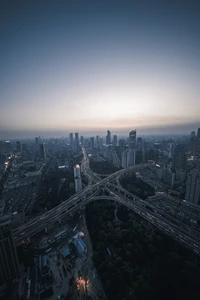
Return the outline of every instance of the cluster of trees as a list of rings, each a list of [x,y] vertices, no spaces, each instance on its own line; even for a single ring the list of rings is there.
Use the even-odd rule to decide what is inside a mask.
[[[133,212],[122,206],[117,211],[118,220],[115,219],[115,204],[111,202],[95,202],[88,205],[86,211],[86,219],[94,250],[94,261],[106,292],[108,299],[123,300],[169,300],[190,299],[195,300],[200,299],[200,258],[189,250],[170,237],[157,230],[154,226],[143,220]]]
[[[121,185],[127,190],[142,199],[146,199],[147,197],[152,196],[156,193],[155,192],[154,188],[149,185],[149,184],[145,182],[141,179],[136,177],[135,174],[134,174],[129,177],[125,177],[120,180]]]
[[[103,174],[110,174],[120,170],[120,168],[108,161],[97,161],[93,159],[90,159],[89,163],[90,165],[91,170],[96,173]]]

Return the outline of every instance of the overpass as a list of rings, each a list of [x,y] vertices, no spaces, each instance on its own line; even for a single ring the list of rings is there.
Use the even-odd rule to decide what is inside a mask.
[[[84,203],[86,204],[90,198],[94,197],[98,193],[106,188],[106,184],[110,181],[115,180],[116,177],[120,179],[120,176],[124,176],[124,173],[129,173],[130,171],[139,170],[142,166],[138,166],[121,170],[115,173],[110,175],[104,179],[99,181],[98,182],[99,178],[95,175],[91,177],[90,181],[97,183],[92,183],[85,188],[85,189],[74,195],[67,200],[63,202],[49,211],[45,213],[39,217],[27,223],[22,225],[14,230],[13,231],[14,238],[16,243],[18,244],[25,239],[35,235],[40,232],[45,228],[51,227],[54,223],[59,221],[62,218],[74,212],[79,209]]]
[[[200,237],[199,232],[189,227],[163,211],[156,208],[147,202],[132,194],[119,185],[114,184],[114,182],[118,182],[121,177],[149,166],[148,164],[144,164],[138,165],[121,170],[109,175],[105,178],[101,179],[89,169],[89,162],[85,150],[83,149],[84,158],[82,164],[82,171],[85,175],[87,174],[89,181],[89,185],[83,190],[73,196],[56,207],[52,209],[36,219],[29,222],[19,227],[13,231],[15,241],[18,245],[25,239],[35,235],[46,228],[51,228],[56,223],[68,215],[69,215],[80,209],[84,209],[87,204],[92,201],[104,200],[109,200],[117,202],[125,206],[136,213],[159,229],[177,240],[197,253],[200,254]],[[109,194],[104,196],[98,194],[103,191]]]

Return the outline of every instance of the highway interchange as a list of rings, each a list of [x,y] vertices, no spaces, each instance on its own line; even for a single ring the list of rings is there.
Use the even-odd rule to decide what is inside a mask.
[[[137,172],[150,165],[144,164],[138,165],[121,170],[107,176],[106,178],[102,179],[96,174],[92,172],[89,166],[89,160],[85,149],[83,149],[83,158],[81,168],[82,173],[87,177],[89,185],[86,188],[73,196],[56,207],[35,219],[15,229],[13,233],[16,244],[20,244],[24,240],[31,237],[45,229],[49,229],[57,222],[58,222],[67,215],[71,214],[80,209],[84,209],[85,205],[91,201],[98,200],[111,200],[116,201],[124,205],[161,230],[174,238],[200,255],[200,236],[198,232],[168,214],[163,210],[155,207],[147,202],[126,191],[119,183],[119,179],[123,176],[133,172]],[[99,192],[103,190],[107,192],[108,196],[98,196]]]

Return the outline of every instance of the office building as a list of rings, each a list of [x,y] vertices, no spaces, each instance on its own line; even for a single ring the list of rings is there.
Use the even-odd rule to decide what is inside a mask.
[[[79,134],[77,133],[75,133],[75,141],[76,145],[79,145]]]
[[[106,142],[107,145],[110,145],[111,143],[111,133],[108,129],[107,131]]]
[[[17,254],[16,249],[12,235],[12,233],[10,227],[10,216],[8,215],[3,215],[1,216],[0,217],[0,286],[12,283],[12,281],[18,278],[19,278],[19,266]]]
[[[173,150],[173,154],[176,153],[185,153],[189,151],[189,144],[188,142],[184,142],[182,143],[176,144]],[[169,148],[169,143],[168,146]]]
[[[98,148],[100,145],[100,139],[98,134],[96,137],[96,147]]]
[[[143,153],[144,160],[145,162],[152,161],[156,162],[157,164],[159,154],[159,150],[157,149],[149,148],[151,149],[145,149]]]
[[[84,146],[84,136],[81,136],[80,139],[81,146]]]
[[[137,148],[138,150],[142,150],[143,148],[143,142],[141,137],[138,137],[137,140]]]
[[[0,141],[0,154],[6,154],[4,155],[10,154],[11,150],[11,146],[10,141]]]
[[[119,142],[119,147],[123,147],[121,148],[125,147],[125,143],[126,145],[125,139],[120,139]]]
[[[133,150],[129,149],[127,155],[127,167],[134,166],[135,164],[135,150]]]
[[[196,153],[198,156],[199,158],[200,156],[200,129],[199,127],[197,132],[196,147]]]
[[[77,164],[74,168],[74,175],[75,185],[75,189],[76,193],[82,190],[82,185],[81,174],[81,170],[79,165]]]
[[[127,166],[127,162],[128,150],[126,150],[122,152],[122,164],[121,164],[123,168],[126,168]]]
[[[117,146],[117,135],[115,135],[113,136],[113,140],[112,144],[113,146]]]
[[[135,153],[135,164],[138,164],[143,163],[143,151],[141,150],[136,150]]]
[[[99,147],[102,148],[103,146],[103,137],[100,137],[99,143]]]
[[[200,202],[200,173],[196,170],[194,170],[190,172],[187,177],[186,188],[186,192],[185,199],[188,201],[198,205]]]
[[[94,149],[94,137],[91,137],[90,140],[90,148],[93,149]]]
[[[132,130],[129,134],[129,148],[134,150],[135,148],[136,150],[136,129]]]
[[[40,157],[45,160],[46,158],[46,144],[42,143],[41,145],[40,143]]]
[[[189,148],[191,156],[195,156],[196,152],[196,142],[197,138],[194,130],[193,132],[192,130],[190,138],[190,143]]]
[[[73,144],[73,133],[70,133],[69,138],[69,142],[72,147]]]
[[[173,154],[172,163],[172,168],[175,170],[179,169],[180,170],[184,170],[186,169],[187,159],[187,155],[184,153],[175,153]]]

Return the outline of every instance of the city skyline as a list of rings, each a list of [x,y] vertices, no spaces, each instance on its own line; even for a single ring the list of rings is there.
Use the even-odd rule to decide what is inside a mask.
[[[109,129],[114,133],[123,134],[136,127],[138,134],[188,134],[200,126],[200,103],[199,99],[200,89],[199,85],[200,71],[200,13],[199,4],[194,1],[168,1],[162,5],[157,1],[145,2],[139,4],[134,1],[104,2],[94,2],[90,1],[80,4],[61,1],[44,3],[39,2],[19,3],[11,0],[13,7],[11,11],[9,4],[4,4],[1,9],[2,47],[0,78],[0,97],[1,101],[0,124],[0,138],[23,138],[43,135],[48,137],[66,135],[70,132],[102,133]]]

